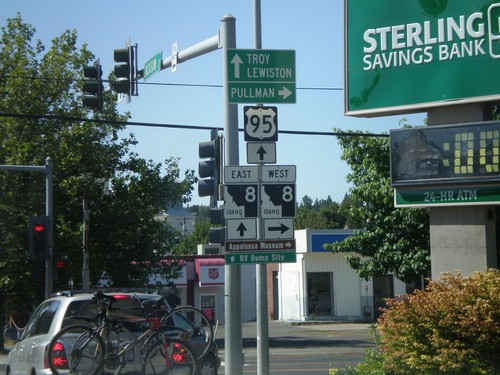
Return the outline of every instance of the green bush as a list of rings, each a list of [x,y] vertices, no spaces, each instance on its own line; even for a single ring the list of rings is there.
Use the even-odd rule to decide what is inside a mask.
[[[462,277],[459,273],[455,275],[447,274],[439,281],[431,281],[425,291],[418,291],[402,299],[392,299],[378,322],[378,326],[386,373],[402,374],[500,374],[500,272],[496,270],[488,270],[484,272],[478,272],[469,277]]]
[[[330,369],[329,375],[387,375],[383,368],[384,360],[383,354],[380,349],[379,346],[380,339],[375,326],[372,326],[372,329],[376,346],[374,349],[366,349],[365,356],[362,362],[355,366],[347,365],[345,371],[337,369]]]

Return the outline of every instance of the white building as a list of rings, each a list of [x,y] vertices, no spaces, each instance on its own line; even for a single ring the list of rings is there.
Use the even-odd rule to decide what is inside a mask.
[[[379,313],[378,309],[384,305],[384,298],[392,297],[406,293],[406,284],[391,275],[377,277],[367,281],[360,279],[347,263],[344,258],[346,254],[334,254],[324,249],[322,245],[340,241],[355,233],[351,230],[319,230],[306,229],[295,231],[295,235],[297,247],[297,263],[283,263],[279,265],[277,275],[277,293],[273,293],[278,302],[275,306],[279,306],[279,319],[287,321],[326,320],[372,321]]]

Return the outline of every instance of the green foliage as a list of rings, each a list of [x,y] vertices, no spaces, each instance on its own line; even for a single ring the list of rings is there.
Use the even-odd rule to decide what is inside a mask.
[[[455,275],[447,274],[439,281],[432,281],[424,291],[417,291],[405,298],[392,300],[379,321],[379,329],[385,361],[386,370],[398,374],[500,374],[500,272],[496,270],[488,270],[484,272],[478,272],[469,277],[461,277],[459,273]]]
[[[190,234],[181,238],[179,245],[179,254],[197,254],[197,244],[207,244],[208,242],[209,230],[211,226],[209,219],[202,219],[196,218],[194,225],[193,232]]]
[[[384,360],[383,355],[380,350],[376,349],[368,349],[362,362],[355,366],[347,365],[346,370],[342,371],[337,369],[330,369],[329,375],[383,375],[387,374],[384,370],[383,366]]]
[[[372,330],[375,340],[376,347],[372,349],[367,349],[365,352],[365,356],[362,362],[355,366],[346,365],[346,371],[341,371],[337,369],[330,369],[329,375],[383,375],[387,374],[384,370],[383,366],[384,362],[384,356],[379,346],[380,341],[380,337],[377,331],[375,326],[373,324]]]
[[[348,216],[348,222],[363,226],[357,236],[352,236],[343,241],[326,246],[332,251],[350,253],[346,258],[351,267],[363,278],[367,279],[376,275],[383,275],[391,272],[403,281],[413,281],[421,274],[428,275],[430,268],[429,217],[426,209],[394,209],[393,190],[390,184],[389,139],[385,137],[361,136],[339,136],[339,142],[343,150],[342,160],[346,160],[352,171],[346,178],[353,186],[350,191],[350,204],[344,211]]]
[[[345,216],[341,211],[341,206],[337,202],[333,202],[329,196],[326,200],[317,200],[313,202],[311,198],[306,195],[303,197],[302,202],[298,207],[295,219],[295,229],[302,229],[308,228],[319,229],[341,229],[345,227],[347,220]]]
[[[65,31],[48,46],[34,39],[35,28],[24,23],[20,15],[7,21],[0,38],[0,112],[24,115],[42,115],[38,117],[18,118],[5,116],[0,118],[0,164],[13,165],[44,165],[47,156],[53,159],[54,216],[53,257],[66,256],[70,262],[69,276],[73,278],[75,287],[80,287],[82,268],[82,202],[85,197],[90,213],[88,249],[90,256],[91,281],[96,282],[102,270],[108,272],[116,286],[130,286],[130,279],[141,285],[145,278],[146,267],[173,250],[174,234],[165,223],[157,220],[156,215],[164,209],[167,202],[188,201],[196,178],[193,171],[186,171],[182,177],[176,158],[169,158],[162,164],[144,160],[131,150],[137,142],[132,134],[124,137],[125,126],[115,121],[126,121],[130,115],[119,115],[116,106],[116,100],[108,90],[104,94],[104,107],[100,114],[90,112],[82,106],[83,67],[92,63],[94,57],[85,44],[78,43],[76,31]],[[0,171],[0,293],[16,292],[21,295],[33,296],[32,267],[27,258],[27,225],[29,216],[45,214],[45,176],[41,173],[10,171]],[[104,183],[109,181],[110,189],[103,191]],[[55,288],[67,288],[65,284]],[[81,118],[89,121],[75,120]]]

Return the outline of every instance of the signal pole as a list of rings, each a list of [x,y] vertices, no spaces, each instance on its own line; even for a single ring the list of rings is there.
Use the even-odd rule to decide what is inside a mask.
[[[242,375],[243,363],[242,334],[241,299],[241,265],[225,265],[225,318],[226,322],[225,327],[225,375]],[[238,105],[229,103],[228,82],[228,67],[227,50],[230,48],[236,48],[236,39],[235,18],[227,13],[222,19],[222,56],[223,66],[224,118],[225,150],[225,164],[229,166],[234,165],[239,165],[238,120]]]

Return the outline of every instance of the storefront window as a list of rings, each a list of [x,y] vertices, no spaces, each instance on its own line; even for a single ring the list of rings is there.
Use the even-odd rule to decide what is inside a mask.
[[[308,315],[311,317],[325,315],[333,315],[333,300],[332,273],[326,272],[309,272],[307,275],[307,301]]]

